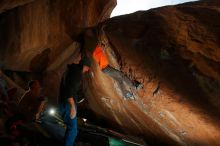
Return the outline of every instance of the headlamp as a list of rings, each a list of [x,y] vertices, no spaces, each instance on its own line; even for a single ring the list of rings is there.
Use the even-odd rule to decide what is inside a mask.
[[[49,111],[49,115],[51,115],[51,116],[55,115],[56,112],[55,109],[51,108]]]

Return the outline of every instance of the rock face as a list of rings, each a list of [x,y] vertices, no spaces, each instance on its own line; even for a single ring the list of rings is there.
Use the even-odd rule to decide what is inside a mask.
[[[124,100],[116,82],[108,76],[100,71],[96,63],[93,61],[91,69],[91,73],[84,78],[85,92],[91,109],[99,115],[114,123],[126,132],[145,138],[151,145],[206,145],[215,146],[220,145],[219,139],[220,139],[220,72],[220,21],[218,21],[220,16],[220,1],[206,1],[196,2],[174,6],[164,7],[147,11],[141,11],[128,15],[116,17],[103,22],[110,14],[116,3],[116,0],[92,0],[86,1],[82,0],[78,1],[68,0],[48,0],[18,1],[9,0],[3,7],[0,2],[0,12],[8,9],[12,9],[0,14],[0,60],[5,63],[6,69],[20,71],[39,73],[43,73],[42,81],[47,95],[56,99],[58,92],[58,88],[61,74],[65,67],[64,64],[76,59],[79,54],[79,43],[76,42],[80,33],[86,28],[95,26],[101,22],[96,29],[98,33],[88,30],[86,37],[85,47],[89,50],[95,47],[98,38],[108,45],[105,50],[109,61],[112,66],[122,71],[132,79],[140,82],[145,86],[139,91],[132,90],[135,96],[135,100]]]
[[[220,20],[220,2],[216,1],[203,1],[174,6],[165,7],[157,9],[153,9],[146,12],[141,11],[128,15],[113,18],[101,24],[104,31],[104,35],[98,37],[104,41],[108,40],[109,46],[106,50],[111,65],[120,69],[131,78],[137,80],[143,84],[144,88],[137,92],[133,91],[137,100],[124,100],[117,89],[116,82],[101,72],[94,62],[91,78],[89,78],[87,93],[90,106],[95,112],[116,123],[127,132],[138,135],[144,136],[150,143],[155,144],[162,145],[163,142],[170,145],[206,145],[215,146],[220,145],[219,139],[220,139],[220,72]],[[159,143],[158,139],[162,140]]]
[[[0,13],[4,12],[5,11],[9,10],[18,6],[21,6],[33,1],[35,0],[1,0],[0,3]]]
[[[88,27],[94,26],[109,17],[112,10],[116,4],[116,0],[98,0],[82,1],[64,0],[66,1],[58,0],[32,0],[32,2],[28,1],[14,0],[0,2],[0,13],[6,7],[5,9],[15,8],[5,12],[0,15],[0,26],[1,30],[0,37],[0,55],[1,61],[4,61],[7,69],[22,71],[28,71],[41,72],[47,68],[51,63],[55,61],[62,51],[70,46],[82,30]],[[26,5],[15,7],[24,4]]]
[[[43,78],[40,78],[44,87],[46,94],[50,97],[57,97],[59,86],[60,78],[64,69],[69,61],[73,61],[79,52],[79,46],[76,42],[80,33],[85,29],[96,25],[100,22],[108,18],[116,4],[116,0],[91,0],[87,1],[83,0],[39,0],[4,0],[0,2],[0,13],[0,62],[5,63],[5,69],[22,72],[29,72],[33,74],[43,75]],[[31,76],[27,79],[32,79],[36,77]],[[17,82],[23,79],[17,78]],[[20,85],[24,85],[26,84],[21,82]]]

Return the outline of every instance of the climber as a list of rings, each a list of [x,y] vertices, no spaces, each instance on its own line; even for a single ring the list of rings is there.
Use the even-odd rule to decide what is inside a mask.
[[[59,99],[60,109],[60,113],[67,127],[65,134],[64,140],[65,146],[73,146],[75,139],[77,135],[77,116],[76,118],[77,110],[77,101],[78,91],[80,90],[80,86],[82,82],[82,75],[87,72],[89,71],[90,62],[88,58],[84,57],[78,64],[73,63],[68,65],[66,70],[63,75],[60,86],[60,92]]]
[[[98,43],[98,44],[93,52],[93,57],[98,64],[103,73],[107,74],[108,75],[118,82],[119,86],[120,90],[121,88],[122,93],[125,98],[132,98],[133,94],[130,91],[126,90],[125,85],[124,87],[124,82],[132,88],[137,90],[141,88],[142,88],[142,84],[141,84],[137,81],[133,81],[127,77],[124,73],[110,66],[108,62],[107,57],[105,54],[103,48],[106,46],[102,43]]]

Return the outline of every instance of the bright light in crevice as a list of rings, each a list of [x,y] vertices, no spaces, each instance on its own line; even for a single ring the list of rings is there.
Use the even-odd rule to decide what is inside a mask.
[[[88,120],[84,118],[82,120],[85,122]]]
[[[141,10],[147,10],[149,9],[163,6],[172,5],[188,2],[193,1],[198,1],[196,0],[117,0],[117,5],[113,11],[111,15],[111,17],[117,16],[120,15],[132,13]]]
[[[55,109],[51,108],[49,111],[49,114],[53,116],[54,114],[55,116]]]

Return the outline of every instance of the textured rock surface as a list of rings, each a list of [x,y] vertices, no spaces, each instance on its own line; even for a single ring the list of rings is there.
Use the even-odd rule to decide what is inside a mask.
[[[216,1],[204,1],[202,2],[189,3],[177,6],[154,9],[146,12],[142,11],[129,15],[122,16],[111,19],[99,25],[99,30],[103,25],[105,34],[98,37],[105,41],[109,40],[109,45],[106,49],[109,61],[115,68],[120,69],[124,72],[131,78],[137,80],[145,86],[138,92],[133,91],[137,100],[124,100],[121,96],[116,82],[101,72],[97,65],[93,62],[90,75],[85,77],[84,83],[88,86],[85,90],[90,106],[96,113],[121,127],[126,132],[146,138],[151,143],[155,145],[208,145],[213,146],[220,145],[220,117],[219,119],[220,108],[220,24],[219,18],[220,2]],[[0,37],[0,59],[6,63],[6,69],[19,71],[38,72],[43,73],[43,83],[46,94],[55,99],[58,92],[59,81],[65,64],[71,61],[78,56],[79,44],[74,41],[78,34],[88,27],[94,26],[109,16],[112,9],[115,5],[115,1],[102,0],[78,1],[66,0],[65,2],[61,0],[35,0],[35,1],[5,12],[0,15],[0,26],[1,30]],[[94,48],[97,38],[88,31],[85,47],[89,49]]]
[[[0,13],[4,12],[5,11],[9,10],[18,6],[21,6],[30,2],[35,1],[33,0],[1,0],[0,3]]]
[[[116,0],[101,0],[80,1],[66,0],[65,1],[59,0],[36,0],[32,2],[5,12],[0,15],[0,26],[1,30],[0,37],[0,57],[5,63],[7,68],[13,70],[17,70],[41,72],[57,58],[64,49],[71,45],[73,41],[83,29],[93,26],[100,22],[109,17],[112,10],[116,4]],[[22,1],[10,1],[4,2],[3,0],[2,4],[13,7],[13,5],[19,5]],[[15,62],[20,62],[17,64],[13,63]]]
[[[136,101],[123,100],[117,89],[117,84],[107,76],[100,72],[96,65],[93,66],[93,75],[88,83],[91,88],[87,91],[91,108],[101,115],[116,123],[126,131],[139,135],[144,135],[150,142],[155,144],[156,140],[160,146],[164,142],[170,145],[220,145],[220,120],[219,116],[220,110],[220,23],[220,2],[205,1],[201,2],[190,3],[172,7],[165,7],[144,12],[137,12],[130,15],[120,16],[107,21],[101,25],[103,25],[106,37],[100,37],[105,40],[108,39],[111,47],[107,49],[108,55],[112,66],[119,67],[129,76],[144,84],[144,88],[136,93]],[[116,55],[111,55],[113,49]],[[158,139],[162,140],[159,143]]]
[[[112,10],[116,4],[116,0],[91,0],[87,1],[59,0],[37,0],[27,3],[29,1],[3,1],[0,10],[2,10],[2,7],[15,8],[0,14],[0,27],[1,31],[0,36],[0,61],[4,63],[7,70],[29,72],[43,75],[44,77],[40,79],[45,87],[45,91],[48,96],[53,97],[57,96],[60,77],[66,64],[70,61],[78,54],[79,44],[74,43],[74,42],[78,36],[85,28],[94,26],[109,17]],[[27,4],[19,7],[15,7],[25,3]],[[20,85],[25,85],[25,83],[21,83]],[[36,77],[28,77],[32,79]],[[19,81],[23,79],[18,79]]]

